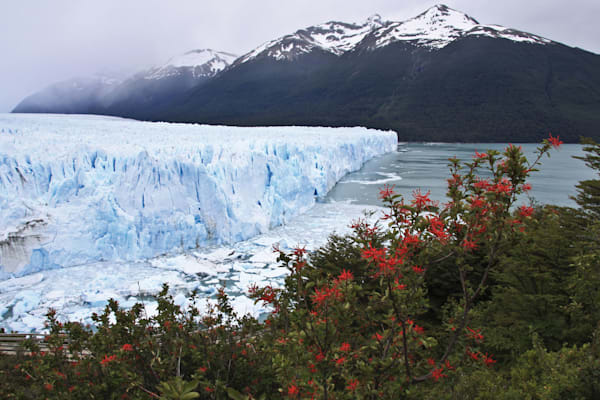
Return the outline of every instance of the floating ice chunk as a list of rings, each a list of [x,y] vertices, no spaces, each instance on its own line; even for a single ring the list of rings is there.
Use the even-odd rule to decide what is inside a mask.
[[[261,276],[265,278],[273,278],[285,276],[289,274],[289,270],[286,268],[280,267],[277,267],[273,268],[265,269]]]
[[[186,307],[188,302],[187,300],[187,296],[186,296],[182,293],[178,293],[173,299],[174,304],[180,306],[182,309]]]
[[[211,261],[222,262],[235,256],[235,250],[231,248],[227,247],[222,247],[211,252],[201,255],[205,258]]]
[[[18,315],[23,315],[37,307],[40,302],[41,298],[40,294],[34,291],[30,290],[26,290],[21,292],[15,297],[13,309],[13,314]]]
[[[172,257],[163,257],[154,259],[149,262],[156,268],[161,268],[178,270],[190,275],[194,274],[211,275],[215,275],[220,272],[223,272],[223,266],[214,263],[208,260],[199,259],[193,255],[185,254],[187,255],[180,255]]]
[[[278,258],[279,254],[274,252],[272,248],[266,248],[256,253],[251,257],[247,260],[255,263],[264,263],[268,264],[272,263],[276,263]]]

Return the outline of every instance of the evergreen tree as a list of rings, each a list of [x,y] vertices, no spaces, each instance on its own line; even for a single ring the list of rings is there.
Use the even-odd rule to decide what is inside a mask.
[[[592,180],[588,180],[580,181],[577,186],[578,194],[573,198],[582,209],[589,214],[595,220],[600,219],[600,179],[594,179]],[[590,138],[583,138],[581,143],[585,145],[583,148],[587,155],[581,157],[577,156],[573,157],[584,161],[587,166],[597,171],[600,177],[600,145]]]

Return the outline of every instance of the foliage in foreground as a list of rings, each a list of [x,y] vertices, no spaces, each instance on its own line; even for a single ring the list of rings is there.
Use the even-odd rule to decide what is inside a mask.
[[[362,220],[354,222],[354,233],[346,237],[332,237],[326,246],[310,255],[300,248],[290,254],[280,253],[280,260],[291,270],[283,288],[254,287],[249,290],[256,301],[272,305],[273,311],[264,322],[234,313],[223,290],[207,314],[199,315],[194,295],[187,310],[175,305],[166,286],[158,296],[158,314],[148,317],[141,303],[125,311],[112,299],[102,315],[93,315],[96,331],[73,322],[61,323],[52,310],[48,314],[50,352],[42,353],[30,343],[31,354],[0,358],[0,393],[3,398],[106,399],[275,399],[279,398],[314,399],[522,399],[591,399],[600,397],[600,274],[599,222],[586,210],[516,206],[517,197],[530,189],[526,181],[543,155],[560,141],[552,137],[540,146],[537,159],[529,164],[518,147],[510,146],[502,153],[492,151],[477,155],[468,163],[451,160],[448,196],[450,203],[440,206],[418,191],[409,203],[387,186],[380,193],[389,210],[374,226]]]

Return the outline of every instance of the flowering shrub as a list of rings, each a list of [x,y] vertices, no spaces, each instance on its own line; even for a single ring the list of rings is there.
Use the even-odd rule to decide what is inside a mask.
[[[536,160],[528,164],[520,147],[510,145],[502,152],[477,153],[472,160],[463,164],[457,159],[450,159],[451,177],[448,181],[448,203],[441,206],[430,199],[429,193],[415,192],[408,203],[388,185],[379,193],[389,210],[373,227],[364,221],[354,223],[354,245],[360,249],[360,257],[367,262],[348,272],[343,265],[330,267],[327,275],[310,265],[304,251],[297,250],[291,254],[281,254],[280,258],[290,270],[285,289],[274,293],[268,288],[252,290],[254,298],[273,305],[275,311],[267,322],[277,349],[276,370],[281,387],[288,387],[287,396],[293,398],[394,398],[400,393],[409,393],[414,385],[448,378],[459,367],[492,367],[497,361],[484,350],[484,334],[469,325],[473,308],[485,290],[489,275],[507,249],[524,231],[524,220],[531,217],[533,209],[527,206],[513,209],[518,196],[529,189],[526,179],[549,149],[560,144],[557,138],[551,137],[538,148]],[[430,332],[417,321],[430,311],[425,274],[430,267],[449,258],[453,259],[452,272],[461,284],[447,310],[445,331]]]
[[[122,309],[111,299],[102,314],[92,316],[97,325],[95,331],[76,323],[59,323],[53,310],[48,313],[50,353],[40,353],[32,344],[30,356],[23,356],[21,361],[15,368],[19,382],[12,398],[91,399],[132,399],[227,398],[226,389],[231,386],[250,392],[270,392],[269,380],[263,378],[265,364],[260,353],[260,344],[255,344],[258,325],[255,319],[237,316],[233,311],[224,292],[219,291],[217,304],[205,315],[199,315],[194,296],[187,311],[174,304],[166,285],[158,296],[158,314],[148,318],[142,304],[137,304],[127,311]],[[63,345],[66,338],[70,339],[68,345]]]

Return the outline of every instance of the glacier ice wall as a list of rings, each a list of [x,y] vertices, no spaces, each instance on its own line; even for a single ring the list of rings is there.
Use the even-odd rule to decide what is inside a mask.
[[[261,233],[307,210],[345,174],[358,168],[371,157],[396,149],[396,133],[357,128],[269,127],[250,128],[145,122],[98,116],[34,115],[3,114],[0,118],[0,279],[56,268],[69,267],[97,261],[125,261],[151,257],[207,245],[237,242]]]

